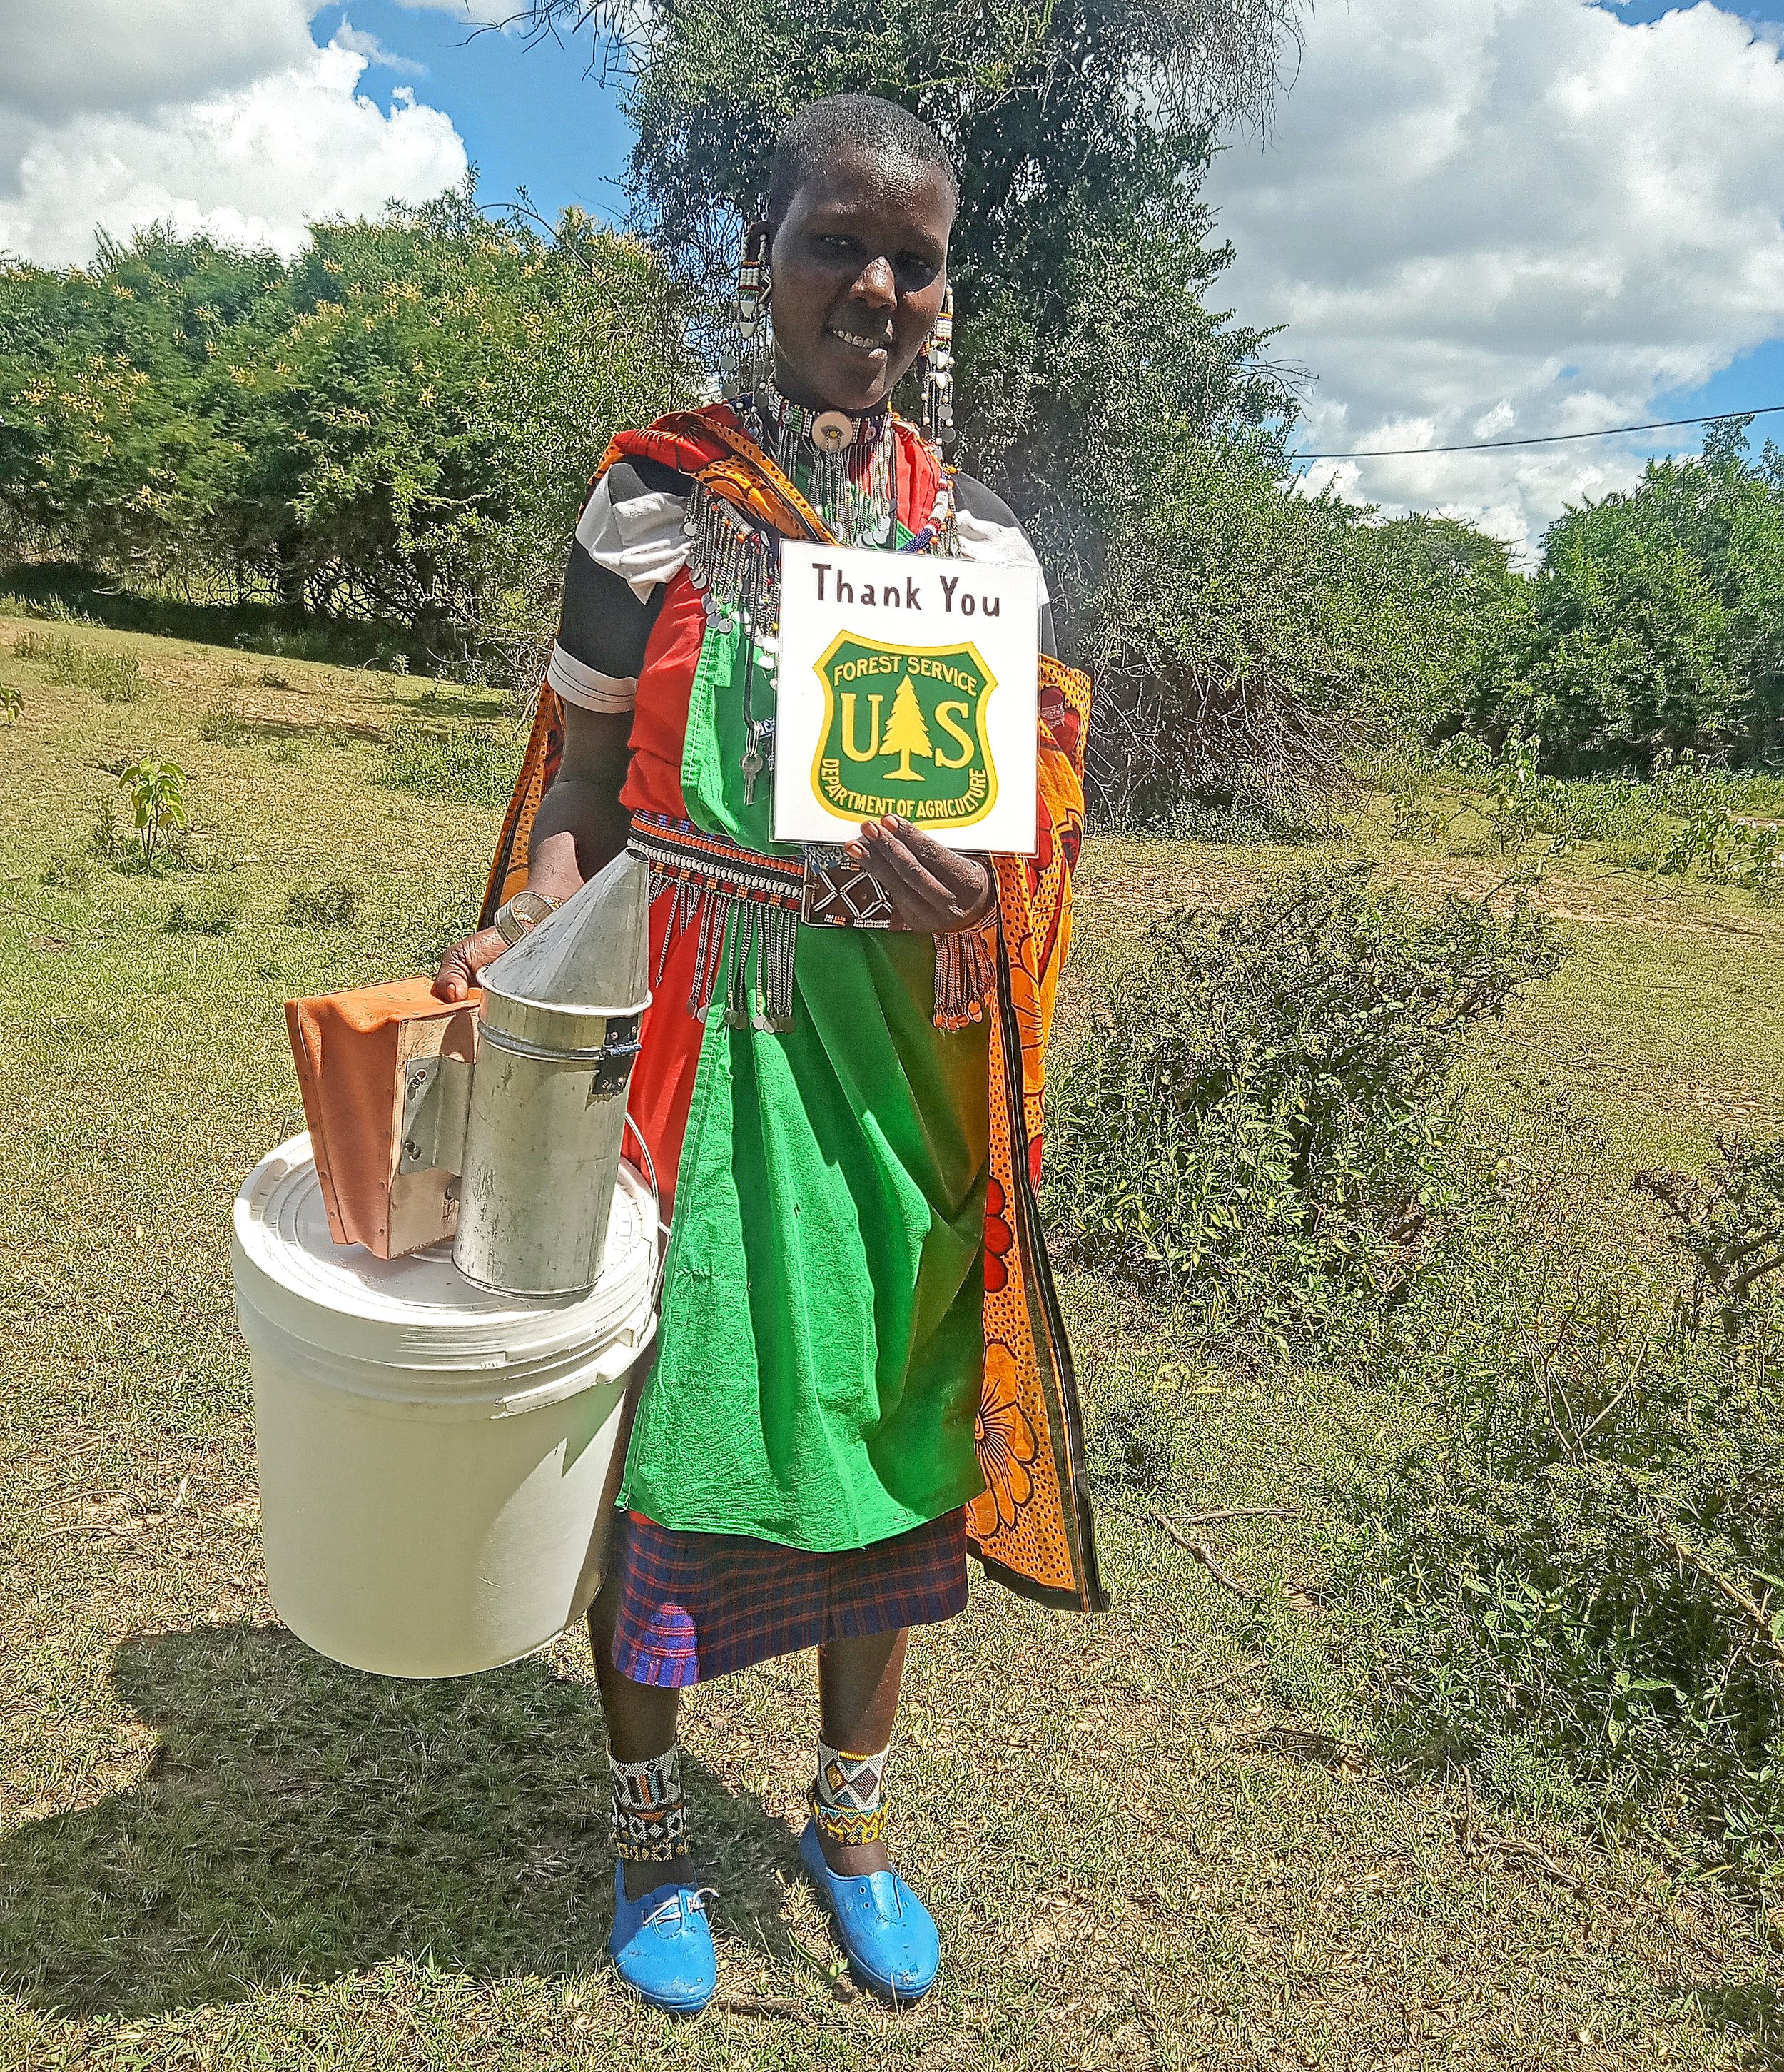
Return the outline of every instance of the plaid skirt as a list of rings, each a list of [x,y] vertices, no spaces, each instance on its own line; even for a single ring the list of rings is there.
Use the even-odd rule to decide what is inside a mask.
[[[859,1550],[816,1553],[742,1536],[674,1531],[629,1511],[616,1520],[619,1597],[613,1660],[623,1675],[643,1685],[681,1688],[727,1674],[776,1655],[832,1642],[945,1621],[965,1608],[968,1590],[964,1512],[958,1509],[912,1531]]]

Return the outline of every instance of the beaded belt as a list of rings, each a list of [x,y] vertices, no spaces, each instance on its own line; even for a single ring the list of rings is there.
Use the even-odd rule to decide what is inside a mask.
[[[872,878],[848,861],[841,849],[808,848],[803,860],[772,857],[745,849],[665,815],[634,814],[628,846],[646,864],[653,878],[651,906],[668,897],[673,903],[652,983],[660,986],[670,952],[689,926],[700,927],[688,1005],[695,1018],[706,1021],[720,1000],[727,1024],[783,1032],[793,1026],[795,956],[800,923],[885,927],[891,918],[890,902]],[[978,1019],[995,986],[995,967],[982,930],[937,936],[935,1016],[938,1027],[954,1030]]]

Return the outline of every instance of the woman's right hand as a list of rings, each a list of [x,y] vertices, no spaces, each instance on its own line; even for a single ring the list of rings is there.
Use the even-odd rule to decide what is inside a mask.
[[[449,948],[442,958],[433,985],[434,996],[446,1002],[462,1001],[477,981],[483,968],[503,954],[510,945],[493,927],[477,931]]]

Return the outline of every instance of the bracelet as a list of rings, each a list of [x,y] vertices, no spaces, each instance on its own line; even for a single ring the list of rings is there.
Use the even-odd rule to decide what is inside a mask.
[[[989,873],[989,889],[986,901],[981,910],[959,924],[956,933],[983,927],[997,915],[1001,902],[1001,890],[995,865],[988,857],[985,860]]]
[[[524,889],[499,906],[492,918],[492,925],[508,947],[514,947],[533,928],[564,903],[561,898]]]

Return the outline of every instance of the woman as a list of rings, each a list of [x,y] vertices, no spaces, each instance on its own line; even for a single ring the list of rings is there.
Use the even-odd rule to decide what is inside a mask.
[[[613,1561],[590,1623],[609,1733],[619,1852],[611,1948],[621,1975],[656,2005],[691,2012],[710,1999],[717,1971],[702,1891],[692,1872],[676,1737],[680,1689],[778,1653],[817,1646],[821,1726],[801,1856],[859,1978],[894,2001],[927,1991],[939,1964],[935,1925],[886,1854],[885,1772],[909,1631],[963,1609],[969,1540],[989,1573],[1053,1602],[1099,1605],[1071,1377],[1034,1212],[1042,1052],[1069,923],[1069,874],[1082,826],[1081,740],[1087,681],[1043,659],[1039,848],[1033,860],[960,855],[890,816],[830,854],[775,844],[769,829],[779,539],[1034,563],[1013,516],[888,409],[892,390],[923,353],[931,428],[947,429],[947,254],[958,190],[935,134],[889,102],[842,96],[801,109],[776,139],[767,219],[746,237],[740,286],[759,327],[750,393],[615,439],[579,521],[546,688],[491,880],[487,924],[444,959],[435,990],[462,999],[482,967],[630,843],[652,868],[652,988],[630,1098],[672,1215],[656,1356],[632,1429]],[[890,908],[878,927],[805,925],[808,911]]]

